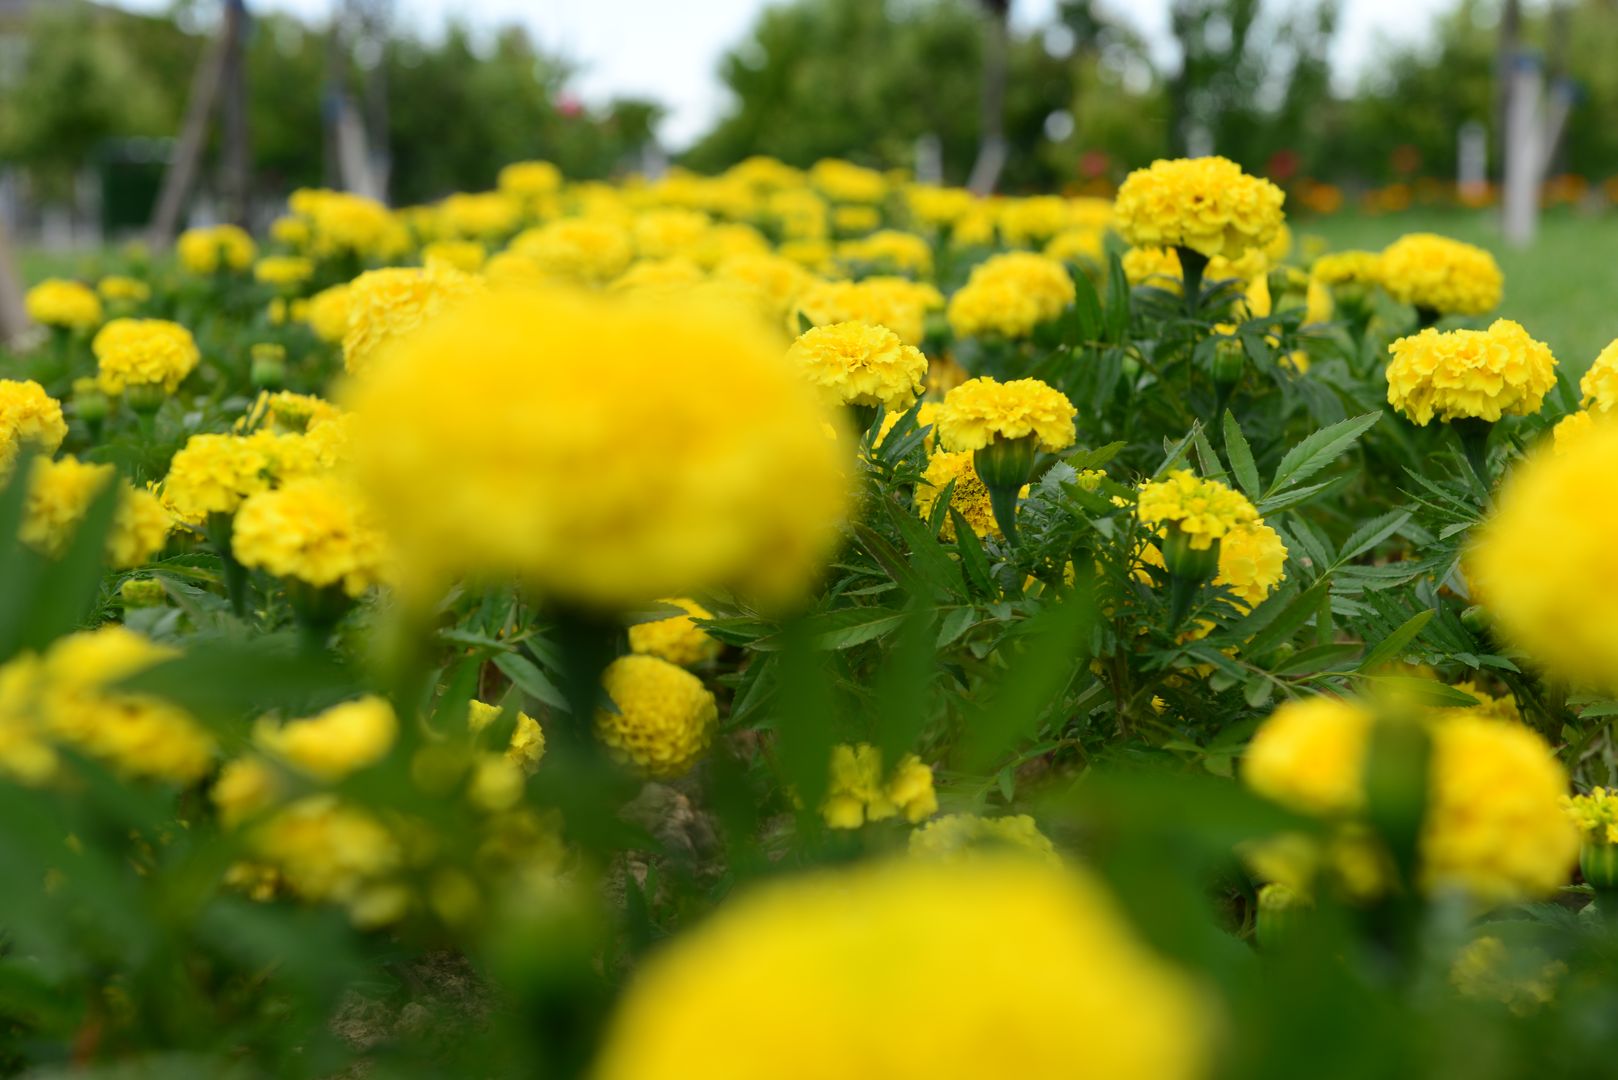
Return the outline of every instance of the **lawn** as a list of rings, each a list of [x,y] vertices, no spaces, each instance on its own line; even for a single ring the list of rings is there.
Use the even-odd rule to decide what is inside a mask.
[[[1296,227],[1299,236],[1320,236],[1334,249],[1359,248],[1377,249],[1408,232],[1432,231],[1483,246],[1496,254],[1505,275],[1505,295],[1500,314],[1520,322],[1536,337],[1547,342],[1566,371],[1580,374],[1603,347],[1618,337],[1618,308],[1607,299],[1618,290],[1618,263],[1611,254],[1618,245],[1618,214],[1595,215],[1565,210],[1545,213],[1535,246],[1519,252],[1503,244],[1496,211],[1416,210],[1377,217],[1346,214],[1300,222]]]

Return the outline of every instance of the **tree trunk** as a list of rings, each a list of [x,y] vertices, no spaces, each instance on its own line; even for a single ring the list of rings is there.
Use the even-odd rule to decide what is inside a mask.
[[[1005,98],[1009,67],[1009,17],[1011,0],[982,0],[987,13],[983,51],[979,150],[967,186],[980,196],[995,190],[1006,160],[1007,148],[1004,131]]]
[[[225,0],[225,25],[223,29],[226,51],[222,79],[223,93],[221,186],[226,219],[243,228],[250,227],[251,193],[251,168],[246,41],[249,24],[245,0]]]
[[[173,157],[166,171],[148,234],[148,243],[154,249],[161,249],[171,241],[178,227],[181,215],[199,169],[210,122],[218,97],[227,57],[231,25],[228,11],[219,35],[207,47],[194,74],[185,118]]]

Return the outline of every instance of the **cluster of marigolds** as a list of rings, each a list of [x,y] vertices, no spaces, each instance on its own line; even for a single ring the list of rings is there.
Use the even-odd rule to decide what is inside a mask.
[[[1129,284],[1174,292],[1233,279],[1247,315],[1266,316],[1286,296],[1306,307],[1306,329],[1388,294],[1428,326],[1390,346],[1387,402],[1412,423],[1485,424],[1538,411],[1557,378],[1551,352],[1515,322],[1440,331],[1438,318],[1488,314],[1501,300],[1502,275],[1487,252],[1434,235],[1409,235],[1383,251],[1293,256],[1278,189],[1220,158],[1162,161],[1131,175],[1112,202],[1051,196],[985,199],[830,160],[804,171],[756,158],[713,178],[677,173],[651,183],[568,182],[545,162],[510,165],[494,190],[396,212],[354,194],[301,190],[261,241],[228,225],[185,232],[173,270],[35,285],[26,306],[73,381],[60,401],[30,380],[0,380],[0,472],[27,470],[21,541],[45,555],[61,554],[100,497],[115,488],[106,559],[122,571],[125,609],[170,602],[156,563],[181,552],[212,552],[237,613],[254,606],[252,586],[279,591],[303,625],[329,628],[357,605],[384,606],[409,628],[453,589],[516,583],[552,610],[629,623],[624,652],[605,666],[591,740],[626,770],[669,782],[699,766],[720,732],[711,677],[723,645],[703,630],[705,595],[739,596],[768,611],[799,605],[859,511],[858,462],[915,405],[929,459],[912,501],[924,519],[948,492],[947,542],[962,522],[985,542],[1010,542],[1036,460],[1080,443],[1085,418],[1063,392],[1035,378],[970,376],[950,344],[984,341],[1014,352],[1062,319],[1120,241]],[[856,743],[833,749],[822,815],[831,829],[909,826],[909,856],[788,879],[740,897],[662,952],[633,982],[598,1070],[606,1078],[683,1077],[694,1059],[712,1076],[765,1075],[806,1027],[821,1033],[826,1075],[957,1076],[973,1061],[973,1075],[1197,1077],[1209,1067],[1219,1009],[1138,939],[1100,886],[1026,818],[943,814],[928,763]],[[484,821],[483,847],[426,878],[404,872],[436,857],[416,827],[354,804],[339,789],[354,775],[387,765],[406,722],[383,697],[363,697],[306,717],[263,716],[228,753],[195,717],[119,683],[174,651],[115,623],[69,636],[0,667],[0,771],[22,785],[56,783],[71,753],[95,757],[131,780],[201,788],[245,852],[227,882],[261,899],[340,903],[364,926],[384,926],[423,906],[449,923],[474,917],[490,880],[541,887],[568,859],[558,822],[524,800],[528,778],[547,767],[545,724],[497,702],[431,721],[455,745],[465,811]],[[1601,790],[1575,799],[1551,745],[1519,720],[1512,700],[1475,687],[1472,709],[1320,696],[1284,703],[1257,728],[1239,769],[1246,785],[1321,825],[1244,851],[1270,909],[1303,909],[1327,879],[1372,897],[1390,880],[1367,818],[1366,770],[1380,724],[1411,724],[1431,739],[1430,790],[1418,846],[1421,887],[1488,905],[1546,895],[1570,881],[1583,840],[1592,867],[1618,837],[1618,803]],[[1582,379],[1584,406],[1506,477],[1465,561],[1466,585],[1508,639],[1551,676],[1597,693],[1618,691],[1616,500],[1605,497],[1618,468],[1618,342]],[[1254,608],[1282,582],[1288,550],[1246,495],[1184,468],[1117,499],[1153,538],[1138,558],[1180,588],[1212,583]],[[308,328],[310,362],[274,345],[252,349],[245,372],[259,394],[227,429],[192,431],[165,466],[137,485],[97,458],[110,432],[145,433],[158,413],[216,389],[225,358],[204,355],[189,328],[154,316],[172,289],[250,284],[261,300],[242,325]],[[332,380],[321,396],[285,391],[290,367],[328,359]],[[949,296],[934,281],[943,258],[976,262]],[[839,991],[805,993],[798,984],[834,973]]]

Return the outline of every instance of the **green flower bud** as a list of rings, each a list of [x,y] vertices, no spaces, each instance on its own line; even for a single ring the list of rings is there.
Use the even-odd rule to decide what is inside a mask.
[[[976,472],[988,490],[996,521],[1004,535],[1014,543],[1016,539],[1015,513],[1020,490],[1031,480],[1038,447],[1037,437],[1031,435],[1015,439],[993,438],[988,445],[975,452],[973,461]]]
[[[286,352],[283,346],[271,342],[252,345],[250,377],[252,384],[259,389],[278,389],[285,385],[286,377]]]
[[[71,401],[75,414],[87,423],[94,424],[104,420],[110,410],[110,400],[94,378],[86,377],[74,380]]]
[[[156,412],[163,404],[167,396],[162,384],[132,384],[126,387],[123,396],[125,403],[135,412],[148,414]]]
[[[1579,858],[1580,871],[1586,882],[1600,893],[1618,890],[1618,845],[1587,840],[1581,846]]]
[[[153,578],[128,578],[120,586],[120,601],[125,609],[149,608],[164,605],[168,596],[161,582]]]
[[[1309,900],[1284,883],[1269,883],[1258,890],[1255,935],[1260,947],[1268,952],[1279,947],[1294,933],[1304,914],[1312,906]]]

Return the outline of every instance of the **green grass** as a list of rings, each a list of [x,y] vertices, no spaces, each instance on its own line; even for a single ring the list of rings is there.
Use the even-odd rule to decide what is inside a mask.
[[[1479,245],[1494,253],[1505,275],[1505,293],[1500,314],[1520,322],[1530,333],[1549,344],[1564,370],[1575,375],[1583,372],[1601,349],[1618,337],[1618,305],[1611,300],[1618,292],[1618,214],[1593,215],[1564,209],[1543,214],[1539,234],[1533,247],[1521,251],[1507,248],[1502,241],[1497,211],[1414,210],[1373,218],[1353,213],[1302,222],[1295,227],[1299,237],[1318,236],[1327,240],[1333,250],[1352,248],[1378,249],[1407,232],[1431,231]]]

